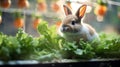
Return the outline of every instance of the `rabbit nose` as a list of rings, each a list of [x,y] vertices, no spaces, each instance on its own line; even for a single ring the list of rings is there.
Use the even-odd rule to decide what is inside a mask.
[[[61,26],[63,27],[63,31],[66,31],[70,29],[69,26],[65,25]]]

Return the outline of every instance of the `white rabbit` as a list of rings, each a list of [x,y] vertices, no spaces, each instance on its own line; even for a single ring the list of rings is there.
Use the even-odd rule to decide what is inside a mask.
[[[64,10],[66,17],[62,22],[62,23],[59,28],[58,30],[60,35],[64,37],[66,40],[70,41],[74,41],[79,42],[81,38],[82,39],[85,41],[93,41],[95,39],[99,39],[99,37],[97,33],[93,27],[85,23],[81,22],[81,20],[83,17],[85,13],[87,6],[88,5],[82,5],[77,11],[75,15],[72,15],[72,13],[70,9],[65,5],[63,5]]]

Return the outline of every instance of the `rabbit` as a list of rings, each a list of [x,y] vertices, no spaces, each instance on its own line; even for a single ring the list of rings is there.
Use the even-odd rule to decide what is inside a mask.
[[[81,20],[83,17],[85,13],[87,6],[88,5],[83,4],[77,11],[75,15],[72,15],[72,11],[65,5],[63,5],[64,11],[66,16],[65,20],[64,18],[58,30],[59,31],[59,35],[63,37],[67,40],[71,42],[72,41],[74,41],[79,42],[81,38],[83,41],[93,41],[94,39],[98,39],[99,41],[99,37],[98,34],[94,28],[88,24],[82,22]]]

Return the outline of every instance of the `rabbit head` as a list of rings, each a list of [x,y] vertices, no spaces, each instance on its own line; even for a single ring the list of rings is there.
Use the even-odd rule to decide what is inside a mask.
[[[85,13],[87,6],[88,5],[82,5],[77,11],[75,15],[73,15],[71,10],[65,5],[63,5],[64,10],[66,17],[63,21],[61,25],[61,30],[60,28],[61,32],[66,33],[75,33],[80,32],[80,30],[82,26],[81,20],[83,17]]]

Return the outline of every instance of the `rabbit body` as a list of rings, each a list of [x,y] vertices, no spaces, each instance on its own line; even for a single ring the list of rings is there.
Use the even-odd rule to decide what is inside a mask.
[[[80,24],[82,25],[75,25],[77,26],[72,28],[76,28],[76,31],[77,32],[74,31],[75,29],[69,30],[70,31],[65,30],[67,31],[63,30],[62,25],[60,26],[59,30],[59,34],[63,37],[64,37],[69,41],[75,41],[79,42],[80,39],[83,39],[85,41],[91,41],[95,39],[96,37],[96,39],[100,37],[98,35],[94,28],[89,25],[85,23]]]

